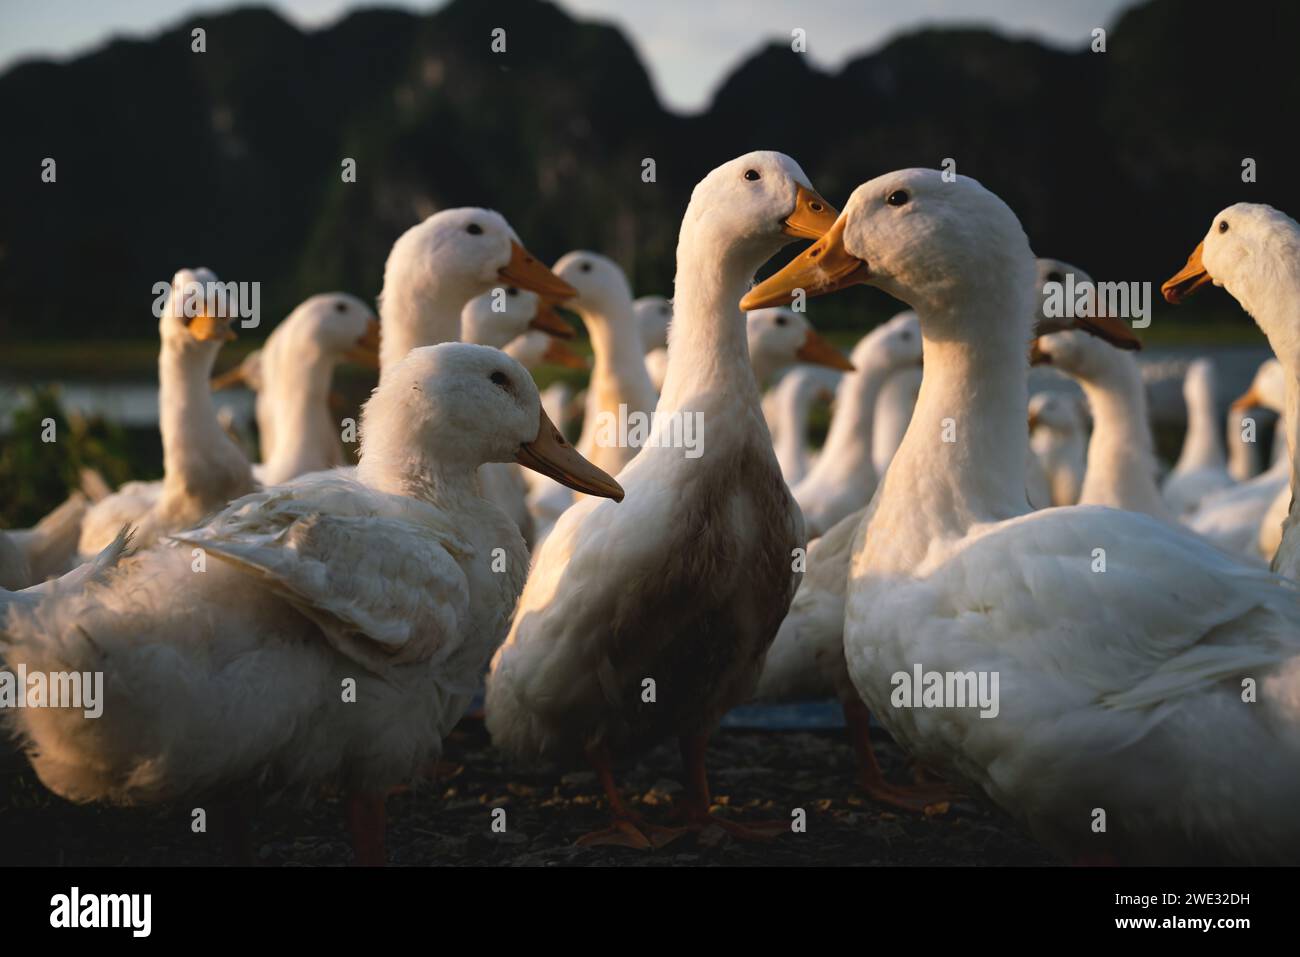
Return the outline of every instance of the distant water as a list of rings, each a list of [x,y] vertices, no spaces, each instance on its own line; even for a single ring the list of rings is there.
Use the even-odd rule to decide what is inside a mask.
[[[158,389],[156,384],[146,381],[67,381],[58,383],[62,405],[67,412],[87,417],[101,416],[107,420],[128,428],[148,428],[157,426],[159,419]],[[0,430],[8,429],[13,411],[26,403],[27,386],[0,379]],[[214,394],[217,408],[230,407],[239,421],[247,421],[253,416],[254,394],[242,389],[233,389]]]
[[[1148,383],[1152,418],[1159,424],[1176,424],[1184,421],[1185,409],[1181,392],[1182,375],[1188,362],[1203,355],[1213,358],[1216,364],[1218,403],[1225,410],[1230,401],[1247,389],[1257,368],[1271,354],[1265,347],[1239,346],[1208,349],[1192,347],[1173,347],[1144,350],[1137,355]],[[129,428],[147,428],[158,423],[157,385],[147,381],[74,381],[60,382],[65,409],[88,416],[98,415]],[[248,421],[253,416],[253,395],[242,388],[215,394],[218,407],[231,407],[238,421]],[[22,402],[22,387],[13,382],[0,379],[0,429],[7,428],[12,410]],[[1030,391],[1072,388],[1058,373],[1035,368],[1030,374]]]

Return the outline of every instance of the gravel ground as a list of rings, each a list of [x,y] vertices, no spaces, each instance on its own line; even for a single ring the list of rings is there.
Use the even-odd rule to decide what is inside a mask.
[[[684,837],[657,851],[574,846],[577,836],[607,824],[604,799],[594,774],[586,770],[544,768],[522,771],[506,765],[489,744],[481,722],[467,718],[448,740],[439,780],[388,799],[390,860],[397,865],[1024,865],[1053,863],[1053,859],[984,801],[958,800],[944,813],[927,817],[898,814],[857,796],[853,757],[840,731],[720,731],[710,744],[709,768],[718,811],[745,821],[790,819],[794,807],[807,811],[807,830],[764,843],[738,843],[716,831]],[[74,806],[48,794],[22,759],[0,759],[0,865],[206,865],[230,863],[230,855],[212,826],[207,834],[192,834],[189,807],[128,810]],[[254,857],[265,865],[344,865],[353,859],[339,800],[326,798],[310,809],[272,808],[254,816]],[[668,824],[680,773],[676,747],[667,743],[617,771],[626,796],[652,822]],[[891,780],[907,780],[902,753],[887,741],[877,745],[883,767]],[[505,809],[506,832],[491,831],[494,808]]]

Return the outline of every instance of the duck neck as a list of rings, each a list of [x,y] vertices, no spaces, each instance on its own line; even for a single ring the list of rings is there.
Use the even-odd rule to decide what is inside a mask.
[[[774,438],[778,461],[800,469],[807,457],[807,434],[808,422],[817,387],[811,379],[804,378],[776,385],[775,398],[777,434]]]
[[[356,479],[374,491],[414,499],[454,513],[482,498],[476,468],[463,463],[429,455],[412,444],[394,442],[383,446],[365,445],[356,472]]]
[[[591,338],[594,360],[589,387],[587,413],[593,417],[602,412],[618,415],[619,405],[626,405],[629,412],[651,412],[654,407],[654,390],[644,360],[644,353],[630,297],[613,297],[613,301],[606,304],[598,311],[584,309],[581,314]]]
[[[876,406],[880,393],[893,369],[879,357],[870,355],[857,371],[845,375],[837,388],[834,414],[816,470],[831,468],[850,471],[874,488],[877,478],[872,455]]]
[[[381,332],[381,381],[384,372],[403,359],[414,348],[459,340],[461,333],[461,311],[470,296],[456,284],[443,281],[438,276],[438,270],[434,269],[424,282],[417,284],[411,282],[386,279],[380,306]]]
[[[334,363],[324,357],[318,357],[302,370],[291,370],[289,375],[275,375],[271,399],[278,419],[276,427],[279,439],[268,458],[266,482],[274,484],[305,472],[328,468],[341,460],[338,449],[339,437],[332,420],[329,404],[329,396]]]
[[[1026,426],[1028,322],[1008,320],[1008,315],[1029,317],[1031,302],[1014,285],[999,307],[996,297],[971,297],[940,318],[919,310],[923,336],[924,373],[915,409],[903,440],[885,476],[874,521],[897,522],[920,533],[887,547],[904,552],[903,562],[915,561],[926,550],[929,535],[961,536],[974,523],[1007,519],[1028,512],[1024,476],[1028,439]],[[969,340],[954,337],[953,331],[977,331]],[[1030,282],[1023,282],[1025,291],[1033,291]]]
[[[1225,465],[1225,457],[1219,438],[1219,429],[1213,392],[1206,384],[1206,380],[1198,379],[1191,383],[1185,393],[1188,417],[1188,426],[1182,449],[1175,469],[1184,471]]]
[[[671,413],[691,410],[708,403],[729,402],[758,409],[760,396],[748,350],[747,325],[738,303],[750,287],[753,275],[775,249],[732,245],[710,235],[703,220],[684,220],[677,250],[677,271],[674,289],[674,319],[669,330],[668,363],[657,413]]]
[[[1232,411],[1229,416],[1225,438],[1225,443],[1227,448],[1229,473],[1238,481],[1248,480],[1259,471],[1259,453],[1257,444],[1242,440],[1242,421],[1248,414],[1242,411]]]
[[[165,340],[159,356],[160,429],[163,445],[165,487],[186,490],[203,487],[212,477],[204,465],[227,448],[238,454],[222,429],[218,420],[209,382],[218,349],[210,344],[200,343],[177,346]]]
[[[1087,452],[1087,466],[1079,504],[1099,504],[1162,515],[1166,512],[1155,480],[1156,463],[1148,419],[1145,391],[1138,366],[1130,355],[1118,353],[1107,358],[1108,364],[1104,375],[1093,378],[1079,378],[1093,415],[1093,429]]]

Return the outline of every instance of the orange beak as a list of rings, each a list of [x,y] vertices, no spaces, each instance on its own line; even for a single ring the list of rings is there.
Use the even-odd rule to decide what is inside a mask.
[[[847,372],[855,371],[853,364],[837,349],[829,342],[814,331],[810,329],[803,343],[796,353],[796,357],[801,361]]]
[[[1230,407],[1231,411],[1239,413],[1262,405],[1260,394],[1252,383],[1248,391],[1240,396],[1231,403]]]
[[[224,341],[234,341],[237,337],[232,327],[232,318],[211,315],[205,311],[195,316],[186,324],[190,333],[196,340],[203,341],[219,340]]]
[[[380,368],[379,350],[381,334],[379,319],[370,317],[367,322],[366,331],[349,350],[344,353],[344,359],[357,365],[376,370]]]
[[[565,339],[573,339],[576,334],[574,330],[559,314],[555,309],[553,303],[543,299],[539,301],[536,315],[528,324],[529,328],[541,331],[558,338]]]
[[[1162,285],[1161,289],[1165,299],[1173,305],[1181,302],[1202,286],[1213,280],[1202,263],[1203,241],[1196,246],[1182,269]]]
[[[870,272],[866,263],[849,253],[845,248],[843,238],[846,220],[840,217],[819,240],[805,250],[782,269],[752,289],[741,299],[740,308],[745,311],[771,306],[786,305],[792,301],[795,291],[801,289],[810,297],[823,295],[870,280]]]
[[[786,235],[796,238],[820,239],[838,219],[838,211],[813,189],[801,185],[797,187],[794,211],[784,220],[783,231]]]
[[[536,293],[544,299],[554,302],[564,301],[577,295],[577,290],[555,274],[539,260],[518,243],[512,240],[511,245],[511,257],[506,266],[499,270],[498,276],[508,283]]]
[[[518,464],[536,471],[580,492],[621,501],[624,497],[624,490],[612,477],[585,459],[567,442],[542,409],[539,413],[539,431],[536,439],[520,446],[515,459]]]

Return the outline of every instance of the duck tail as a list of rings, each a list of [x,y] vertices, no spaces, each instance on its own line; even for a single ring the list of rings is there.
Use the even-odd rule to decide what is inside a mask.
[[[82,590],[92,584],[102,581],[132,549],[134,529],[124,524],[112,542],[99,552],[96,557],[61,576],[19,591],[0,590],[0,644],[12,643],[5,625],[11,608],[20,607],[33,608],[55,593]]]

